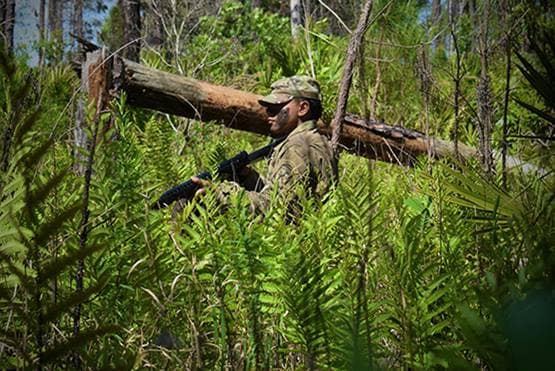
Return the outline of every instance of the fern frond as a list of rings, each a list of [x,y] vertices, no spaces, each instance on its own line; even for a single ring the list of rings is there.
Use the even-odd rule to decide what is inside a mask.
[[[77,249],[61,257],[53,257],[46,260],[43,264],[41,268],[41,274],[38,281],[38,284],[42,284],[49,280],[54,278],[60,274],[70,266],[80,260],[86,257],[91,256],[96,252],[100,251],[104,246],[100,245],[94,245],[84,249]]]
[[[80,202],[77,202],[66,209],[61,211],[60,213],[50,220],[46,221],[39,227],[34,236],[34,242],[39,246],[43,246],[53,234],[54,234],[62,227],[63,223],[71,219],[81,208]]]
[[[45,355],[50,358],[60,354],[60,347],[43,353],[50,322],[71,310],[72,306],[88,299],[105,285],[107,279],[99,279],[96,284],[80,292],[69,295],[62,301],[44,294],[52,290],[50,286],[54,282],[54,295],[59,295],[57,285],[63,275],[72,268],[71,264],[79,257],[88,256],[99,249],[89,249],[73,254],[67,254],[61,259],[56,259],[57,249],[51,247],[59,244],[62,228],[70,223],[80,208],[80,203],[71,203],[72,196],[58,205],[56,194],[60,188],[66,186],[67,170],[56,170],[46,176],[37,173],[40,166],[49,166],[54,145],[54,137],[36,143],[41,134],[41,128],[35,129],[40,109],[35,109],[28,115],[9,113],[10,124],[15,133],[10,150],[10,162],[7,175],[3,173],[0,199],[2,206],[0,213],[0,240],[5,247],[0,250],[1,292],[7,294],[14,287],[14,295],[4,305],[16,318],[7,322],[9,326],[2,338],[17,335],[18,341],[24,342],[26,346],[14,352],[15,359],[22,362],[24,367],[45,367]],[[5,115],[10,109],[9,104],[18,105],[16,110],[22,110],[28,106],[22,102],[30,99],[30,79],[21,84],[15,78],[10,80],[6,89],[16,92],[11,96],[7,107],[2,107]],[[78,345],[91,340],[96,332],[92,331],[62,345],[64,349],[71,349],[72,344]],[[8,164],[6,157],[2,160],[4,165]],[[96,334],[107,332],[107,327]],[[49,208],[53,204],[57,206]]]
[[[43,362],[50,363],[55,361],[71,351],[75,350],[101,336],[115,332],[120,329],[119,326],[111,325],[113,326],[105,326],[90,330],[81,331],[79,335],[70,338],[66,341],[58,344],[42,353],[41,357]]]
[[[68,308],[72,308],[79,304],[84,302],[92,296],[102,290],[105,286],[108,280],[108,277],[101,277],[96,283],[81,291],[77,291],[73,293],[53,306],[45,308],[44,313],[42,317],[43,320],[48,322],[53,320],[63,314]]]

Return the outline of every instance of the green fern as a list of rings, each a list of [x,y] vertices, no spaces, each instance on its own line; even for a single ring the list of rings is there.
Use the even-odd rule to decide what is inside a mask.
[[[340,186],[339,200],[343,217],[340,222],[341,262],[343,268],[344,302],[343,313],[337,313],[342,322],[336,323],[337,339],[343,339],[339,344],[339,357],[341,362],[339,367],[352,370],[373,369],[372,354],[372,319],[377,314],[369,301],[371,289],[372,258],[374,254],[375,232],[379,227],[379,215],[377,209],[376,189],[372,181],[371,167],[367,169],[359,169],[360,173],[354,182],[343,182]]]
[[[68,309],[87,300],[92,296],[99,293],[105,284],[103,279],[82,292],[68,295],[57,294],[56,301],[49,300],[47,294],[50,290],[50,283],[72,268],[72,263],[83,257],[92,255],[99,248],[93,248],[83,251],[68,249],[65,254],[59,257],[52,256],[46,246],[57,237],[80,209],[80,204],[69,204],[49,214],[44,207],[52,196],[53,191],[60,186],[67,172],[63,170],[44,179],[35,176],[52,148],[52,141],[48,140],[31,146],[30,137],[38,138],[34,127],[39,117],[38,108],[30,106],[25,83],[19,93],[12,96],[10,104],[4,108],[3,116],[10,121],[1,123],[3,127],[11,127],[12,131],[5,131],[4,143],[11,142],[9,147],[4,147],[6,171],[1,178],[5,185],[0,190],[0,201],[3,207],[0,211],[0,234],[3,247],[0,253],[0,299],[6,311],[4,319],[8,325],[2,332],[2,342],[7,346],[1,351],[9,357],[2,357],[5,363],[1,367],[44,367],[49,364],[61,364],[70,350],[79,350],[82,345],[104,334],[113,332],[114,328],[102,326],[76,337],[67,336],[59,337],[51,333],[51,325],[67,314]],[[17,89],[19,82],[10,75],[1,77],[7,82],[6,89]],[[15,107],[19,110],[28,109],[27,116],[10,113],[10,106]],[[1,57],[4,72],[16,68],[8,66],[6,57]]]

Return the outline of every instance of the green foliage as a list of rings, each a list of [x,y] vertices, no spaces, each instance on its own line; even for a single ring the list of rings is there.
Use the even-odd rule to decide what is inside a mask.
[[[545,50],[533,41],[531,46],[538,58],[545,72],[543,73],[539,71],[525,58],[517,52],[516,54],[521,64],[517,66],[524,76],[543,99],[546,106],[552,110],[555,109],[555,91],[553,87],[555,80],[555,68],[552,64],[552,60],[555,55],[555,41],[552,36],[546,35],[546,46]],[[541,110],[523,101],[516,99],[517,103],[554,125],[555,125],[555,117],[548,111]]]
[[[77,250],[71,243],[64,243],[65,236],[75,216],[82,208],[80,203],[69,198],[66,203],[58,208],[50,207],[57,202],[56,195],[67,176],[67,169],[62,169],[52,174],[41,174],[41,167],[48,164],[53,145],[53,140],[41,138],[40,127],[37,123],[40,119],[40,107],[30,99],[30,77],[23,81],[17,78],[16,66],[2,54],[0,65],[3,71],[4,91],[9,98],[2,107],[3,149],[2,166],[5,170],[0,181],[0,240],[2,248],[0,252],[0,302],[3,309],[2,319],[7,325],[1,335],[3,347],[2,368],[40,368],[49,365],[53,367],[69,356],[79,358],[84,346],[98,337],[114,331],[114,326],[99,325],[73,336],[67,325],[63,324],[73,308],[99,294],[108,281],[108,276],[104,275],[90,282],[86,290],[71,292],[69,288],[59,284],[68,278],[74,264],[98,251],[100,246]]]
[[[223,213],[212,194],[177,210],[152,211],[147,207],[163,190],[239,152],[262,146],[268,139],[211,124],[130,108],[124,95],[112,101],[110,122],[99,141],[92,174],[89,208],[90,232],[87,248],[79,249],[79,222],[83,180],[68,170],[73,165],[72,108],[78,80],[69,66],[57,65],[35,70],[8,62],[4,57],[0,102],[1,154],[7,170],[0,172],[0,288],[1,320],[0,364],[5,368],[70,368],[75,353],[80,355],[84,368],[143,369],[330,369],[353,370],[384,369],[539,369],[551,366],[547,349],[553,342],[553,283],[555,272],[553,179],[548,166],[542,175],[510,174],[506,187],[471,166],[424,162],[408,169],[342,154],[340,183],[322,205],[301,197],[302,214],[293,221],[277,201],[265,217],[249,215],[243,195],[236,195],[231,208]],[[333,114],[348,37],[330,33],[330,19],[321,18],[311,24],[297,45],[291,42],[288,18],[229,0],[216,15],[204,17],[175,50],[143,51],[143,63],[257,93],[266,93],[271,82],[287,74],[315,74],[322,86],[327,118]],[[365,70],[356,72],[349,110],[359,113],[376,98],[375,115],[385,121],[424,130],[427,117],[431,134],[445,138],[453,131],[454,119],[452,103],[455,57],[444,19],[428,28],[426,1],[375,1],[374,21],[367,31]],[[476,143],[474,95],[479,71],[474,18],[465,8],[456,24],[462,67],[459,141]],[[505,81],[505,61],[493,47],[490,61],[496,141],[501,141],[501,110]],[[510,101],[508,118],[511,132],[533,130],[539,122],[528,110]],[[512,95],[538,108],[542,103],[520,75],[512,73]],[[510,150],[515,153],[550,156],[550,150],[519,141]],[[430,99],[426,106],[422,84],[422,55],[427,55],[430,71]],[[73,287],[75,266],[85,258],[85,289],[77,294]],[[82,303],[82,332],[73,337],[71,312],[76,303]],[[118,40],[117,10],[113,10],[103,34]],[[340,14],[356,13],[356,2],[343,2]],[[540,58],[521,53],[535,70],[542,68]],[[493,21],[492,37],[502,37],[499,21]],[[527,11],[515,5],[514,19],[526,17]],[[264,162],[255,166],[264,173]]]

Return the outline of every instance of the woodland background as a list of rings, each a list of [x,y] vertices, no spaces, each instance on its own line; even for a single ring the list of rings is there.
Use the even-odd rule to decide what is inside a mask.
[[[348,111],[480,148],[480,157],[468,163],[423,158],[412,168],[341,154],[339,184],[322,208],[304,199],[304,215],[297,224],[288,224],[278,204],[263,218],[252,218],[237,196],[237,207],[221,214],[209,194],[202,205],[190,203],[181,214],[148,209],[162,191],[238,152],[263,146],[268,138],[230,130],[222,126],[129,107],[123,94],[113,100],[109,111],[100,113],[86,103],[76,71],[83,56],[70,33],[94,40],[148,66],[261,94],[278,78],[300,73],[314,76],[322,83],[326,121],[333,116],[347,45],[363,4],[360,0],[232,1],[120,0],[116,2],[43,0],[36,5],[38,37],[16,47],[18,16],[15,0],[0,1],[2,47],[0,85],[0,367],[50,369],[442,369],[554,369],[555,295],[553,140],[555,125],[554,4],[549,1],[484,0],[374,1],[371,19],[358,60]],[[541,170],[527,173],[504,166],[507,153],[535,165]]]

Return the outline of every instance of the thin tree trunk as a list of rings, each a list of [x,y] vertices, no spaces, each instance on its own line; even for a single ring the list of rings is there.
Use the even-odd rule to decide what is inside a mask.
[[[503,111],[503,126],[502,149],[502,184],[505,189],[507,185],[507,164],[506,166],[508,147],[508,107],[510,96],[511,61],[511,39],[509,19],[510,15],[509,0],[503,0],[503,11],[505,27],[508,33],[504,42],[506,58],[506,72],[505,91]]]
[[[59,40],[62,45],[64,40],[63,36],[64,10],[64,0],[56,0],[56,29],[59,30]]]
[[[73,168],[76,174],[80,176],[85,176],[85,160],[84,155],[86,151],[85,111],[86,102],[85,104],[86,97],[82,94],[80,94],[77,99],[75,105],[75,125],[73,129],[74,139],[73,151],[74,153],[74,164]],[[72,27],[74,35],[83,38],[83,0],[74,0],[74,9]],[[86,83],[88,79],[88,67],[85,65],[81,72],[81,83],[82,91],[86,91]],[[74,59],[78,62],[82,62],[83,58],[82,47],[80,43],[76,42],[76,45]]]
[[[79,248],[82,250],[86,249],[90,227],[89,224],[89,218],[90,214],[89,205],[90,190],[92,174],[92,169],[96,145],[97,136],[100,123],[101,100],[100,98],[96,110],[92,137],[88,140],[88,155],[84,178],[83,205],[79,236]],[[77,272],[75,277],[76,285],[76,292],[83,292],[84,266],[84,260],[82,257],[78,262]],[[80,331],[82,303],[80,303],[74,308],[73,317],[73,337],[78,336]],[[77,370],[81,369],[81,360],[78,354],[74,352],[74,365]]]
[[[356,56],[358,55],[360,46],[363,40],[364,34],[367,28],[371,10],[373,4],[373,0],[367,0],[364,7],[356,29],[353,34],[348,48],[346,61],[340,86],[338,102],[334,117],[331,124],[332,132],[332,146],[337,160],[339,156],[338,146],[341,132],[342,120],[346,112],[347,104]]]
[[[300,30],[302,26],[301,11],[301,0],[290,0],[290,13],[292,38],[296,43],[300,37]]]
[[[453,137],[455,158],[459,160],[458,138],[459,132],[459,116],[460,84],[462,78],[461,73],[461,58],[456,31],[456,21],[458,17],[458,10],[457,8],[458,4],[456,0],[452,0],[452,2],[449,14],[450,31],[452,39],[452,43],[455,54],[456,68],[454,80],[455,85],[454,90],[453,105],[454,103],[454,126],[452,138]]]
[[[431,17],[432,25],[436,26],[439,22],[441,14],[441,0],[432,0],[432,8]]]
[[[438,29],[436,28],[440,25],[441,17],[441,10],[442,12],[441,0],[432,0],[432,6],[430,24],[431,28]],[[436,49],[442,45],[443,43],[443,37],[437,37],[433,42],[433,48]]]
[[[459,0],[448,0],[448,14],[449,24],[456,24],[457,21],[465,5],[464,4],[464,0],[462,5]]]
[[[480,67],[480,77],[477,92],[478,120],[480,138],[480,148],[482,163],[487,174],[491,175],[493,172],[493,160],[491,144],[492,117],[491,116],[491,93],[490,80],[488,72],[488,55],[489,51],[488,40],[488,32],[489,0],[485,0],[482,18],[479,22],[479,41]]]
[[[38,56],[39,60],[38,63],[39,67],[42,67],[44,63],[44,48],[43,44],[46,38],[45,22],[46,0],[40,0],[39,7],[39,17],[38,21],[39,37],[40,46],[38,50]]]
[[[63,29],[62,31],[63,17],[62,7],[63,3],[62,0],[48,0],[48,22],[49,36],[50,40],[54,40],[56,43],[56,51],[54,55],[54,62],[60,62],[63,51]]]
[[[83,0],[74,0],[73,17],[72,27],[73,29],[73,33],[79,37],[83,39]],[[81,53],[78,52],[77,55],[78,60],[81,61]],[[79,51],[79,43],[76,43],[77,46],[76,51]]]
[[[6,44],[6,40],[3,39],[5,38],[4,31],[4,25],[6,21],[6,0],[0,0],[0,36],[3,38],[0,41]]]
[[[2,0],[0,3],[0,31],[4,45],[6,49],[9,53],[13,52],[14,44],[14,36],[15,14],[15,0]]]
[[[311,41],[310,29],[311,27],[312,17],[310,5],[310,0],[303,0],[302,5],[303,3],[303,10],[305,15],[304,20],[305,24],[304,28],[305,30],[304,35],[305,37],[307,54],[310,66],[311,77],[316,79],[316,75],[312,50]]]
[[[139,61],[141,44],[141,28],[140,5],[140,0],[123,0],[124,28],[124,43],[125,47],[123,53],[124,56],[130,60],[137,62]]]

